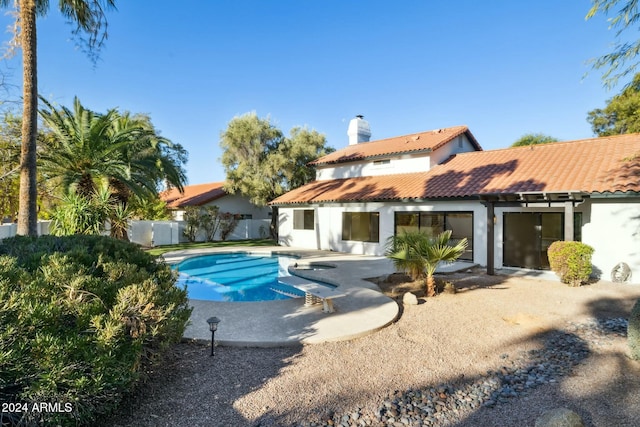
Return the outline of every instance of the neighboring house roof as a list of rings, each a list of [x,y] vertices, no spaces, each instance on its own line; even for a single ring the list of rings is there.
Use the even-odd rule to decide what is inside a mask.
[[[399,154],[405,154],[415,152],[427,152],[434,151],[461,134],[465,134],[477,150],[482,150],[474,136],[472,135],[467,126],[457,126],[443,129],[434,130],[408,135],[352,145],[329,154],[309,163],[311,165],[316,165],[331,164],[349,162],[384,156]]]
[[[640,133],[505,149],[464,153],[452,156],[449,160],[425,172],[351,178],[312,182],[275,199],[272,205],[345,201],[360,201],[475,197],[506,194],[536,193],[593,193],[640,192]]]
[[[170,190],[165,191],[160,194],[160,198],[167,203],[167,207],[175,209],[187,206],[200,206],[227,195],[223,188],[224,182],[213,182],[215,183],[198,184],[194,185],[184,186],[184,190],[181,194],[178,189],[174,188]]]

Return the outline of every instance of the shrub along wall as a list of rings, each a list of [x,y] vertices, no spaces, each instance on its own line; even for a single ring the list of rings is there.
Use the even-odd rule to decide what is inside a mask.
[[[19,422],[25,425],[86,425],[116,407],[125,392],[130,391],[153,359],[171,344],[180,340],[190,315],[186,291],[175,286],[175,277],[169,266],[131,244],[101,236],[72,236],[62,237],[45,236],[37,238],[18,237],[4,240],[0,245],[0,404],[11,402],[16,410],[1,414],[9,424]],[[33,405],[43,403],[59,410],[37,412]]]
[[[548,256],[551,269],[560,277],[561,282],[573,286],[579,286],[588,281],[592,271],[592,257],[594,250],[592,247],[581,242],[571,241],[556,241],[551,244],[548,249]]]

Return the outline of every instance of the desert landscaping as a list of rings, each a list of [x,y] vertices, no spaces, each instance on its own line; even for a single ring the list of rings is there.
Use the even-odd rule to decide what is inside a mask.
[[[502,275],[488,276],[480,269],[438,277],[438,283],[454,282],[456,294],[440,293],[436,298],[423,298],[421,285],[400,274],[371,279],[387,294],[402,304],[401,316],[394,324],[366,337],[348,341],[282,348],[254,348],[218,347],[214,358],[209,357],[207,345],[185,342],[177,346],[169,361],[138,390],[118,421],[108,420],[112,426],[189,426],[200,425],[269,426],[386,425],[475,426],[532,426],[545,411],[564,407],[576,412],[587,426],[635,426],[640,416],[640,363],[629,359],[626,338],[626,319],[640,292],[639,286],[602,281],[575,288],[553,281]],[[419,305],[403,305],[402,300],[406,291],[416,292]]]

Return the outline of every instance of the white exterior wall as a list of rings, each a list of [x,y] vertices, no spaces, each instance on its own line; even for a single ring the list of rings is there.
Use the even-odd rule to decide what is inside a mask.
[[[217,206],[220,208],[220,212],[226,212],[238,214],[252,215],[252,219],[269,219],[270,217],[271,208],[267,206],[263,207],[259,207],[251,203],[247,197],[234,194],[230,194],[203,205],[203,206]],[[182,221],[183,219],[184,210],[176,210],[172,212],[174,220]]]
[[[387,175],[401,173],[424,172],[448,159],[451,155],[464,152],[475,151],[475,148],[464,134],[463,134],[431,153],[411,154],[388,157],[390,164],[374,164],[374,160],[355,161],[343,164],[333,165],[327,165],[318,167],[316,171],[316,180],[320,180],[341,179],[355,177]]]
[[[374,164],[374,160],[352,162],[343,165],[318,167],[316,171],[316,180],[320,180],[341,179],[354,177],[371,176],[388,175],[400,173],[422,172],[428,171],[430,162],[428,154],[410,155],[398,156],[389,158],[390,164]]]
[[[594,274],[604,280],[611,280],[611,271],[618,262],[626,262],[632,270],[632,283],[640,283],[640,199],[586,199],[583,203],[579,204],[574,208],[574,212],[582,212],[582,242],[594,248],[594,253],[592,259]],[[565,212],[561,206],[553,207],[543,204],[538,206],[520,207],[495,207],[496,220],[495,229],[495,268],[503,268],[503,213],[508,212]]]
[[[441,147],[431,154],[430,159],[430,167],[433,167],[448,159],[452,155],[467,152],[476,151],[476,149],[469,140],[465,134],[461,134],[452,141],[442,147]]]
[[[444,211],[453,212],[458,211],[473,212],[474,223],[473,236],[474,262],[486,266],[486,208],[477,202],[466,202],[432,202],[428,204],[412,203],[361,203],[357,204],[307,207],[280,207],[279,212],[279,241],[281,245],[368,255],[383,255],[385,251],[385,243],[389,237],[393,235],[395,223],[395,212],[417,212]],[[379,212],[380,218],[379,242],[342,241],[342,212]],[[293,213],[294,209],[315,209],[315,230],[293,230]]]
[[[533,203],[528,206],[520,206],[506,207],[496,206],[494,212],[495,218],[494,233],[495,231],[494,246],[494,250],[495,260],[494,267],[499,269],[504,267],[503,262],[504,258],[503,254],[504,250],[504,213],[531,212],[529,213],[540,212],[544,213],[549,212],[564,213],[564,205],[558,202],[556,206],[549,207],[549,203]],[[583,225],[588,217],[589,208],[587,202],[574,206],[574,213],[582,212]],[[584,234],[583,241],[584,243]]]
[[[280,245],[329,250],[358,254],[383,255],[386,239],[394,233],[394,212],[443,211],[473,211],[473,249],[474,263],[485,267],[487,263],[487,208],[478,201],[452,201],[450,202],[404,203],[360,203],[313,207],[280,207]],[[604,280],[611,280],[611,270],[620,262],[626,262],[632,270],[631,283],[640,284],[640,198],[628,199],[588,199],[574,207],[574,212],[582,212],[582,241],[594,248],[593,258],[594,272]],[[342,214],[346,211],[380,212],[380,242],[376,243],[349,241],[342,241]],[[498,269],[503,267],[503,214],[510,212],[564,212],[564,206],[560,204],[550,207],[548,203],[525,206],[495,207],[494,246],[494,267]],[[293,209],[316,209],[315,219],[316,225],[314,230],[293,230]]]
[[[640,284],[640,198],[632,199],[618,199],[614,201],[603,199],[590,199],[590,217],[583,217],[582,241],[595,249],[592,260],[595,267],[600,271],[602,279],[611,281],[611,272],[615,265],[621,262],[627,263],[632,271],[631,283]]]

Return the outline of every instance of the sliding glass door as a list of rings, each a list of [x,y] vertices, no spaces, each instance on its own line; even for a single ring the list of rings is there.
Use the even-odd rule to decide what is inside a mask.
[[[547,253],[548,247],[555,241],[564,240],[564,212],[528,213],[505,213],[503,217],[504,222],[503,237],[503,265],[508,266],[535,269],[549,269],[549,263]],[[581,234],[581,213],[576,213],[574,217],[574,240],[580,240]]]

